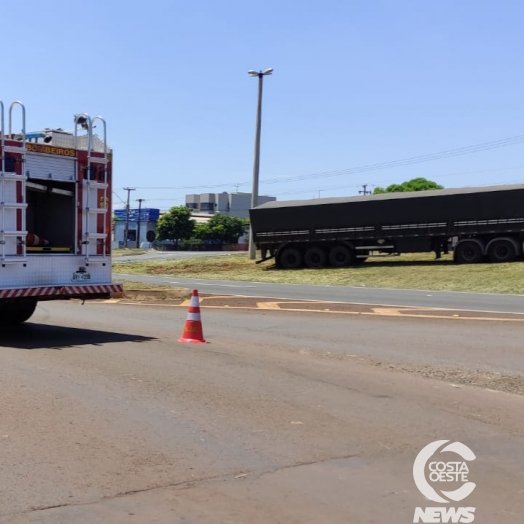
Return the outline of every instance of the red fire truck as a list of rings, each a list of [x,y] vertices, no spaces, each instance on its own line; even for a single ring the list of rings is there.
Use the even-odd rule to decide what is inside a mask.
[[[34,132],[26,132],[26,107],[19,101],[13,102],[6,110],[0,100],[0,325],[6,326],[25,322],[33,313],[38,301],[73,299],[102,299],[122,291],[121,286],[111,282],[111,194],[112,152],[107,143],[105,120],[99,116],[91,118],[85,112],[74,116],[74,130],[50,129]],[[13,119],[21,126],[21,131],[13,131]],[[95,126],[103,136],[94,133]]]

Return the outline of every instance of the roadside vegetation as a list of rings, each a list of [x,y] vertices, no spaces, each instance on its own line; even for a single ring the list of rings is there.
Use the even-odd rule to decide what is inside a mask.
[[[507,264],[454,265],[450,255],[444,256],[439,260],[435,260],[433,255],[422,254],[370,259],[361,266],[337,269],[326,268],[322,269],[276,270],[271,261],[256,265],[245,253],[225,256],[205,256],[167,260],[133,261],[115,264],[113,269],[115,273],[165,275],[193,278],[281,283],[405,289],[412,289],[524,294],[524,261]]]
[[[207,222],[198,224],[192,219],[190,210],[184,206],[175,206],[168,212],[160,216],[157,225],[157,241],[170,242],[175,246],[185,249],[197,250],[208,244],[235,244],[245,232],[248,225],[247,220],[220,213],[213,214]]]

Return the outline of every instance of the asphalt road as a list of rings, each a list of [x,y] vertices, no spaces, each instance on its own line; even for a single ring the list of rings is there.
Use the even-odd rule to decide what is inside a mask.
[[[206,293],[219,294],[233,294],[241,296],[266,297],[299,300],[317,300],[335,302],[397,306],[405,306],[439,308],[474,311],[485,311],[511,313],[524,313],[524,295],[482,294],[474,293],[408,290],[336,286],[321,286],[251,282],[209,280],[162,276],[132,275],[125,274],[125,267],[121,273],[114,273],[114,277],[119,280],[193,288]]]
[[[522,323],[460,321],[387,317],[366,317],[277,311],[203,310],[204,332],[210,344],[192,345],[178,343],[186,316],[185,308],[107,304],[43,303],[30,323],[11,333],[3,332],[0,353],[1,408],[0,413],[0,524],[170,523],[302,523],[401,524],[413,522],[415,507],[434,506],[417,491],[411,474],[416,454],[430,442],[442,439],[457,440],[472,448],[477,458],[470,464],[470,479],[478,486],[463,504],[476,508],[475,523],[521,522],[524,514],[524,396],[501,392],[505,388],[523,392]]]
[[[135,255],[113,256],[113,263],[134,261],[170,259],[183,258],[192,258],[200,256],[223,256],[232,254],[236,254],[239,252],[221,251],[165,251],[148,250],[147,252],[139,255]]]

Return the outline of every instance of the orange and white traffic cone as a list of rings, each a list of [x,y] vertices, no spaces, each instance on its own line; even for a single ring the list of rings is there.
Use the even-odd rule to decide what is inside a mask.
[[[28,233],[26,237],[26,245],[30,247],[36,247],[45,246],[49,245],[49,242],[41,237],[38,236],[32,233]]]
[[[200,311],[198,291],[193,289],[187,318],[185,325],[183,334],[179,341],[179,342],[202,343],[206,342],[203,336],[203,332]]]

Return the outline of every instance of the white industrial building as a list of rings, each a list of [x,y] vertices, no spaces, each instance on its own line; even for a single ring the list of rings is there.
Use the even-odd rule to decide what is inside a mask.
[[[232,193],[222,192],[224,193],[213,193],[191,194],[186,195],[185,200],[186,207],[190,209],[192,213],[201,215],[206,214],[212,215],[216,213],[228,214],[240,218],[249,218],[249,210],[251,207],[251,193],[242,193],[238,192]],[[262,204],[271,201],[275,201],[277,197],[267,196],[258,196],[258,204]]]

